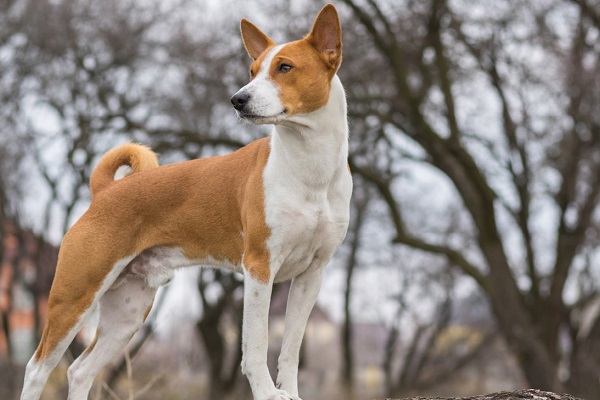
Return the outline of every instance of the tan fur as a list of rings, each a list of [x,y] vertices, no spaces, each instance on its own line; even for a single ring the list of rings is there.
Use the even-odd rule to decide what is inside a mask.
[[[131,143],[112,149],[103,156],[92,174],[90,181],[90,189],[92,197],[102,189],[110,184],[114,181],[114,176],[118,168],[124,165],[128,165],[133,169],[132,173],[136,173],[155,168],[159,166],[156,154],[148,147],[141,144]]]
[[[275,45],[275,42],[271,39],[252,23],[248,19],[243,18],[240,23],[240,29],[244,46],[250,57],[256,60],[266,49]]]
[[[288,115],[310,112],[320,108],[326,104],[330,90],[331,70],[321,61],[318,52],[305,40],[300,40],[286,45],[274,58],[269,71],[271,78],[280,89],[280,98]],[[278,67],[282,64],[292,65],[292,70],[287,73],[277,72]]]
[[[117,261],[156,246],[180,247],[189,259],[204,259],[208,257],[238,265],[244,253],[244,265],[255,278],[265,282],[270,279],[269,254],[266,243],[271,231],[265,222],[264,195],[262,172],[269,156],[269,138],[263,138],[229,155],[189,161],[155,168],[133,174],[117,181],[108,182],[104,179],[117,169],[116,160],[128,159],[121,154],[130,154],[121,147],[109,152],[100,162],[93,176],[97,177],[93,200],[89,209],[66,234],[61,246],[55,279],[61,285],[53,285],[50,293],[48,319],[35,357],[39,360],[45,358],[53,351],[92,303],[96,293]],[[137,164],[129,159],[135,171]],[[148,155],[144,150],[140,154]]]

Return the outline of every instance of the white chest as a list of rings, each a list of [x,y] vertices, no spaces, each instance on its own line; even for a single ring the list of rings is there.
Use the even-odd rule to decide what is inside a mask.
[[[263,173],[265,196],[265,212],[267,225],[271,228],[271,235],[267,242],[270,253],[271,269],[276,281],[286,280],[299,275],[310,266],[322,267],[326,265],[344,238],[348,227],[350,199],[352,190],[352,180],[347,166],[348,148],[348,133],[345,95],[340,80],[334,75],[327,104],[318,110],[305,114],[295,114],[276,126],[271,137],[271,150],[268,161]]]
[[[330,259],[343,240],[347,231],[349,216],[349,207],[352,185],[351,178],[347,170],[337,174],[330,184],[319,188],[308,187],[293,177],[287,176],[280,170],[267,170],[265,172],[266,221],[271,229],[271,236],[268,242],[272,266],[277,269],[274,281],[283,281],[297,276],[314,263],[324,266]]]

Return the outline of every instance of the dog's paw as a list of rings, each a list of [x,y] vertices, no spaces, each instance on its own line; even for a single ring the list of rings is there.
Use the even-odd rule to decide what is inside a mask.
[[[286,391],[277,389],[275,393],[267,398],[267,400],[302,400],[298,397],[293,395],[288,394]]]

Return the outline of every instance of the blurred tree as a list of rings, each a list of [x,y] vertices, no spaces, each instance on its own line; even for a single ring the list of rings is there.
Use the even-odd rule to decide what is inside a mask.
[[[351,117],[367,122],[366,127],[371,133],[373,154],[355,153],[351,160],[352,170],[376,187],[387,204],[396,233],[395,242],[447,258],[454,266],[474,280],[489,299],[500,331],[517,356],[530,386],[559,391],[564,383],[573,392],[592,399],[599,395],[598,364],[584,371],[575,366],[582,358],[600,360],[600,353],[592,354],[584,343],[595,340],[593,329],[583,335],[577,316],[598,293],[598,269],[591,266],[598,262],[598,203],[600,192],[600,97],[600,52],[597,29],[588,10],[598,10],[598,4],[581,0],[582,11],[565,1],[527,2],[518,0],[484,6],[465,1],[411,1],[385,2],[344,0],[356,17],[357,35],[351,46],[345,46],[345,70]],[[431,166],[442,177],[431,181],[432,190],[449,186],[453,189],[442,199],[460,205],[459,213],[464,216],[457,247],[454,235],[442,236],[415,229],[415,216],[404,216],[398,177],[408,163]]]
[[[341,375],[345,385],[351,390],[354,382],[354,356],[352,342],[353,335],[352,333],[353,323],[351,303],[352,297],[352,286],[354,279],[354,273],[359,262],[358,256],[358,252],[361,246],[361,229],[365,221],[369,198],[368,188],[358,185],[355,180],[352,203],[353,210],[352,214],[352,222],[349,228],[347,244],[349,251],[346,264],[346,273],[344,293],[344,315],[343,324],[341,330],[341,342],[343,358]]]
[[[12,311],[12,287],[11,283],[17,273],[17,263],[15,259],[16,249],[19,246],[17,237],[14,231],[14,217],[9,202],[13,196],[7,165],[3,165],[0,169],[0,322],[1,336],[6,344],[6,357],[10,363],[12,360],[12,342],[10,322],[10,315]],[[13,156],[5,148],[0,148],[0,161],[5,162],[8,160],[14,161]],[[13,240],[9,243],[9,238]],[[10,244],[11,249],[7,248]]]
[[[196,328],[203,340],[210,362],[209,397],[216,399],[222,398],[233,391],[238,380],[241,375],[240,365],[242,360],[241,339],[243,303],[243,296],[241,292],[243,281],[240,276],[229,272],[215,271],[203,269],[200,273],[198,281],[198,288],[201,298],[203,311],[201,319],[196,323]],[[224,321],[230,318],[230,325],[237,326],[234,346],[227,346]],[[215,299],[211,300],[207,293],[208,286],[217,286],[218,293]]]
[[[598,293],[598,209],[600,166],[598,123],[598,0],[512,1],[482,5],[463,0],[344,1],[349,7],[339,7],[344,19],[344,63],[340,73],[348,91],[351,119],[351,169],[379,195],[369,200],[371,210],[387,205],[397,243],[438,256],[475,282],[490,300],[500,331],[515,352],[531,385],[555,390],[562,383],[594,399],[598,394],[600,323],[596,318],[583,330],[580,317]],[[87,184],[92,167],[104,151],[123,141],[132,139],[150,144],[169,162],[232,151],[262,134],[265,130],[241,129],[233,118],[227,98],[245,83],[248,61],[229,13],[210,13],[209,2],[46,0],[0,2],[0,134],[3,146],[12,137],[24,139],[10,149],[31,177],[17,180],[17,185],[44,205],[35,220],[24,215],[18,221],[57,241],[90,202]],[[217,298],[205,298],[207,313],[197,325],[209,353],[216,384],[228,386],[235,372],[229,361],[234,358],[219,337],[224,313],[237,314],[239,282],[228,276],[214,282],[202,273],[199,288],[220,286]],[[269,19],[269,32],[276,41],[302,36],[320,4],[258,0],[249,18]],[[351,305],[357,266],[368,264],[356,255],[374,243],[350,232],[344,339],[344,377],[352,377]],[[389,357],[404,357],[405,369],[390,369],[398,360],[389,360],[391,391],[419,382],[419,366],[431,355],[390,352]],[[407,195],[405,188],[420,180],[436,195],[441,211],[429,209],[420,198]],[[446,321],[441,317],[436,328],[420,321],[424,335],[407,344],[426,348]],[[0,176],[15,169],[9,157],[1,158]],[[23,204],[11,202],[6,210],[17,213]],[[398,339],[399,331],[391,328],[388,345]],[[382,231],[388,226],[380,220],[373,223]],[[410,260],[393,260],[393,265],[407,265]],[[367,210],[359,219],[374,220]],[[391,259],[400,253],[387,247]],[[443,275],[430,273],[431,282]],[[5,200],[25,198],[11,194]],[[356,19],[345,18],[350,10]]]

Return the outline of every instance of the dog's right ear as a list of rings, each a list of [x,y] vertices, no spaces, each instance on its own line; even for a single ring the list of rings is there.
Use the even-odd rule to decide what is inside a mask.
[[[275,42],[273,41],[258,28],[247,19],[243,18],[241,21],[240,26],[241,33],[244,46],[250,57],[255,60],[269,47],[275,45]]]

